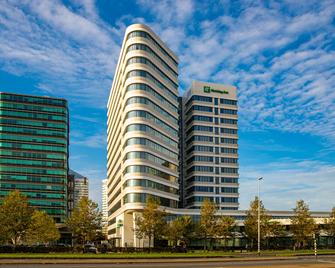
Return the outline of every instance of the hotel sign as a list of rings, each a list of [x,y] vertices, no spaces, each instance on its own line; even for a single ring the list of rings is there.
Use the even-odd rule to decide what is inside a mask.
[[[204,92],[207,93],[212,93],[210,92],[224,94],[229,94],[229,92],[225,90],[219,90],[212,88],[209,86],[204,86],[203,89]]]

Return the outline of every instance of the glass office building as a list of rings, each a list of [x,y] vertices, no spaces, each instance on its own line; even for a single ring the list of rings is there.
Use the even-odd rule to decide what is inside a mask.
[[[45,97],[41,97],[8,93],[0,93],[0,201],[13,190],[18,190],[28,197],[29,202],[32,206],[45,211],[50,215],[59,223],[64,222],[67,215],[67,191],[69,128],[68,109],[67,100]]]

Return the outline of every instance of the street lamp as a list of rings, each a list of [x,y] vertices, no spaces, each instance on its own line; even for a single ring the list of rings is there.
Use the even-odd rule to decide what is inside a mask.
[[[263,178],[264,177],[260,177],[259,179],[258,177],[258,255],[260,255],[260,182]]]

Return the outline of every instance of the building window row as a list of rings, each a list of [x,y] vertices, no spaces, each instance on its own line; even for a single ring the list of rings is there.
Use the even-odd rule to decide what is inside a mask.
[[[9,181],[18,182],[16,181],[25,182],[41,183],[64,184],[67,180],[65,176],[64,177],[64,178],[51,177],[26,175],[11,174],[11,175],[0,174],[0,181]]]
[[[186,113],[186,115],[190,114],[193,111],[211,112],[213,112],[213,111],[212,107],[197,105],[193,105]]]
[[[150,34],[144,31],[134,31],[130,33],[129,33],[127,37],[127,40],[131,39],[129,38],[140,37],[145,38],[151,41],[158,49],[174,63],[177,68],[177,66],[178,64],[175,59],[171,57],[169,53],[155,40]]]
[[[224,193],[238,193],[238,188],[228,187],[221,187],[221,192]]]
[[[0,118],[0,124],[12,125],[29,126],[33,126],[47,128],[51,128],[62,129],[66,130],[67,128],[67,124],[65,123],[56,123],[37,121],[22,120],[8,119],[4,118]]]
[[[144,64],[149,66],[158,73],[159,73],[162,78],[166,81],[173,87],[176,89],[178,89],[178,85],[167,76],[166,75],[164,72],[162,72],[160,68],[159,68],[148,59],[144,57],[133,57],[128,60],[126,65],[128,66],[128,65],[137,63]]]
[[[56,161],[49,161],[31,160],[19,159],[1,158],[0,160],[0,164],[14,165],[19,166],[23,165],[30,166],[52,167],[55,168],[66,168],[67,164],[65,160],[61,161],[54,162]]]
[[[194,192],[208,192],[213,193],[214,191],[214,187],[206,186],[193,186],[188,189],[187,190],[187,194],[190,194]]]
[[[146,203],[149,198],[151,198],[155,200],[162,206],[171,207],[176,208],[178,204],[178,201],[173,200],[166,198],[153,195],[145,193],[129,193],[124,196],[124,203]]]
[[[24,150],[32,150],[45,151],[58,152],[62,152],[66,153],[67,151],[67,147],[51,146],[44,145],[28,144],[23,144],[15,142],[1,142],[0,140],[0,147],[5,148],[17,149]]]
[[[0,126],[0,131],[3,132],[13,133],[20,134],[34,135],[47,136],[53,136],[67,138],[67,132],[61,131],[50,130],[31,128],[20,127]]]
[[[228,154],[236,154],[238,153],[238,149],[234,148],[230,148],[222,147],[221,149],[221,153]]]
[[[145,118],[152,122],[153,123],[161,127],[167,132],[171,134],[173,136],[177,136],[178,134],[177,130],[176,130],[164,122],[153,115],[149,112],[141,110],[134,110],[129,112],[128,112],[126,116],[126,119],[134,118],[136,117]]]
[[[203,156],[195,155],[197,156],[193,156],[186,161],[187,164],[190,164],[192,162],[210,162],[212,163],[214,158],[210,156]]]
[[[146,97],[132,97],[128,99],[126,105],[137,104],[137,103],[144,104],[152,108],[159,113],[163,115],[173,122],[174,124],[178,124],[178,120],[173,116],[157,105]]]
[[[196,131],[207,132],[211,132],[212,134],[213,130],[213,127],[207,126],[197,125],[193,125],[186,133],[186,135],[189,135],[191,132]]]
[[[5,172],[17,173],[36,174],[55,175],[62,175],[66,176],[67,175],[65,170],[60,170],[46,169],[42,169],[23,167],[16,167],[0,165],[0,172],[4,173]]]
[[[166,87],[153,76],[148,72],[143,70],[131,70],[133,71],[129,71],[127,75],[127,78],[134,77],[144,77],[151,81],[160,88],[168,95],[173,99],[176,101],[178,101],[178,96],[174,94],[171,90]]]
[[[15,95],[11,94],[1,93],[0,96],[0,100],[3,101],[9,101],[26,103],[39,104],[46,105],[59,106],[63,107],[67,107],[67,103],[66,100],[59,99],[55,99],[29,96]]]
[[[127,166],[125,170],[124,169],[124,174],[131,173],[142,173],[155,176],[161,178],[162,178],[171,182],[177,182],[177,177],[161,171],[151,167],[142,165],[130,165],[132,166]]]
[[[126,92],[134,90],[140,90],[145,91],[149,93],[155,97],[165,106],[167,106],[168,109],[178,113],[178,108],[164,97],[158,93],[152,88],[149,85],[141,83],[135,83],[130,85],[129,85],[126,90]]]
[[[166,69],[170,74],[176,78],[178,77],[177,73],[159,56],[154,52],[151,48],[144,44],[133,44],[128,47],[127,52],[136,50],[140,50],[148,52],[151,56],[160,62]]]
[[[186,141],[186,145],[188,145],[193,142],[195,141],[196,142],[213,142],[213,137],[211,136],[195,135],[192,136]]]
[[[178,146],[177,142],[171,139],[160,132],[147,125],[143,124],[132,124],[128,126],[127,127],[125,133],[128,132],[137,131],[146,132],[151,135],[152,135],[162,140],[166,143],[172,146],[177,147],[179,147]]]
[[[222,108],[220,108],[220,113],[223,114],[237,115],[237,110]]]
[[[204,96],[194,95],[187,101],[186,106],[187,107],[194,101],[205,102],[212,103],[212,98],[210,97]]]
[[[65,199],[65,194],[46,193],[38,192],[25,192],[25,194],[28,198],[45,199]],[[0,191],[0,195],[1,197],[6,196],[8,195],[9,191]]]
[[[178,159],[178,155],[174,152],[164,147],[157,143],[145,138],[130,138],[126,141],[125,146],[138,145],[148,146],[150,148],[156,151],[164,154],[174,159]]]
[[[20,151],[16,151],[2,150],[1,148],[0,153],[1,156],[14,157],[26,158],[41,159],[51,159],[66,160],[66,156],[64,154],[60,154],[42,153],[26,152]]]
[[[6,141],[19,141],[35,143],[50,144],[55,144],[60,146],[65,145],[67,145],[67,141],[66,139],[58,138],[45,138],[39,137],[25,136],[10,134],[3,134],[5,133],[1,134],[0,139]]]
[[[124,183],[123,188],[130,187],[140,187],[149,188],[165,192],[173,194],[178,194],[178,189],[161,184],[150,180],[142,179],[131,179],[133,180],[128,180]]]
[[[228,173],[237,174],[238,172],[238,168],[222,167],[215,167],[215,168],[211,166],[199,166],[195,165],[187,169],[187,173],[196,172],[203,172],[219,174],[221,173],[219,172],[224,173]]]
[[[132,159],[144,159],[155,163],[163,166],[170,169],[175,172],[177,171],[177,166],[159,157],[153,155],[147,152],[136,151],[134,152],[130,152],[126,154],[125,160]]]
[[[30,112],[33,111],[39,112],[50,113],[54,114],[54,113],[67,115],[67,109],[65,108],[54,107],[46,106],[29,105],[20,103],[2,102],[0,102],[0,108],[6,108],[14,110],[26,110]]]
[[[60,191],[65,192],[65,188],[64,186],[50,185],[43,185],[31,184],[5,183],[1,183],[1,188],[4,189],[9,189],[28,190],[36,190],[55,191]]]
[[[221,138],[221,143],[230,144],[237,144],[238,142],[238,140],[233,138]]]
[[[14,117],[25,118],[37,120],[44,120],[59,121],[66,122],[67,120],[67,116],[59,115],[52,115],[40,113],[38,113],[30,111],[13,111],[0,109],[0,116]]]

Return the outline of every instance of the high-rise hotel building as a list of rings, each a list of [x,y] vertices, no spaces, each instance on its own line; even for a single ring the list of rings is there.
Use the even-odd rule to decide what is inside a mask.
[[[0,93],[0,201],[13,190],[18,190],[28,197],[28,200],[31,205],[45,211],[54,218],[56,222],[60,223],[65,221],[67,214],[67,187],[68,165],[68,138],[69,126],[67,101],[63,99],[6,93]]]
[[[189,90],[185,92],[182,105],[183,133],[182,145],[183,149],[183,168],[182,173],[183,189],[183,207],[193,209],[199,209],[205,198],[209,199],[217,205],[218,209],[225,210],[238,210],[238,160],[237,107],[236,87],[205,82],[193,81]]]
[[[136,24],[127,28],[117,66],[108,103],[107,155],[108,199],[108,237],[121,237],[119,246],[136,246],[136,241],[133,229],[136,212],[142,210],[148,198],[151,197],[159,201],[161,206],[168,208],[177,208],[179,200],[178,167],[179,160],[178,141],[179,130],[178,121],[178,59],[151,29],[144,25]]]

